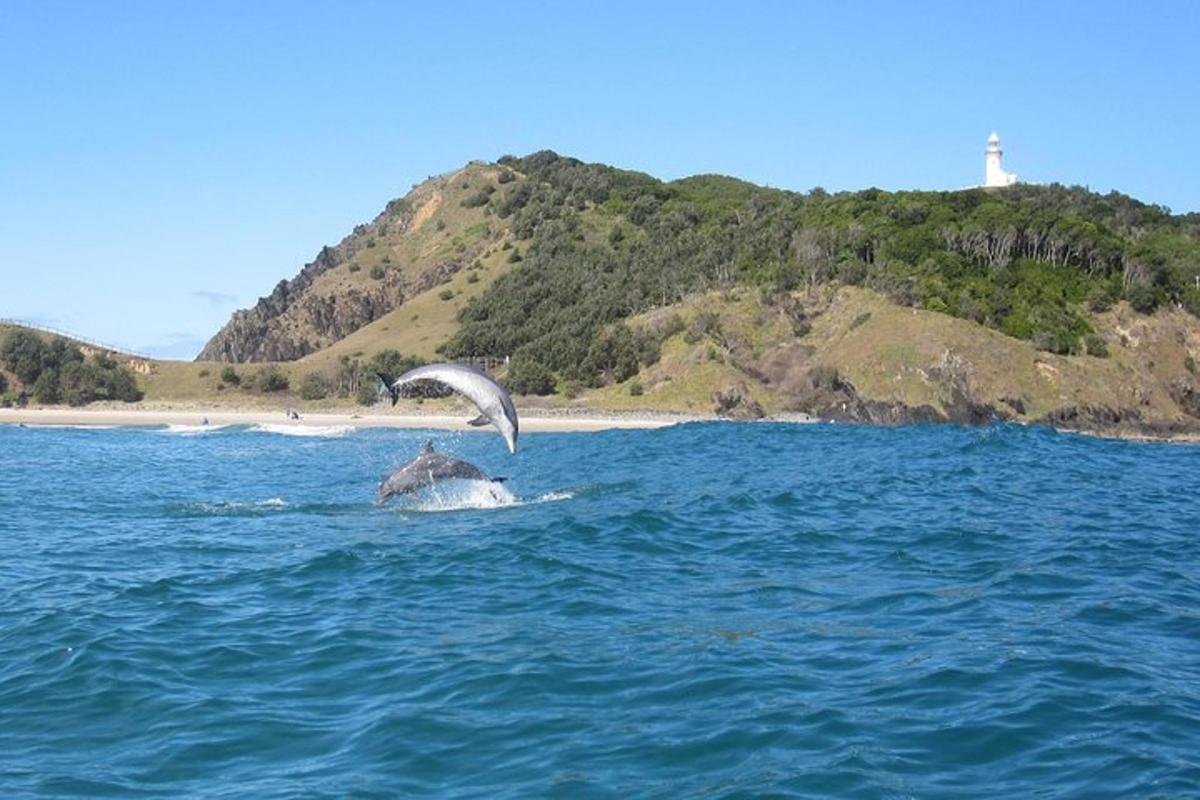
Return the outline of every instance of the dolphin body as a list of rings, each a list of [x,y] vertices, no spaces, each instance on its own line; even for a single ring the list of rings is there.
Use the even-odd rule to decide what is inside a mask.
[[[391,496],[411,494],[431,485],[439,480],[454,479],[479,480],[499,483],[506,479],[500,477],[492,478],[475,466],[469,463],[445,454],[435,452],[431,442],[427,441],[421,451],[416,457],[383,480],[379,487],[376,500],[376,504],[384,504]]]
[[[519,429],[518,416],[510,394],[490,377],[475,368],[451,363],[438,363],[415,368],[396,378],[384,373],[376,373],[391,397],[393,407],[407,386],[420,381],[433,381],[444,385],[468,398],[481,412],[480,416],[467,422],[474,427],[490,424],[496,427],[505,440],[510,453],[515,453]]]

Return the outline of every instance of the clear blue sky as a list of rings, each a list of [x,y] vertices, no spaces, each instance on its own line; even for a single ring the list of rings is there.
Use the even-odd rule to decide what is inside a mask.
[[[984,139],[993,128],[1002,135],[1007,167],[1026,180],[1113,188],[1178,211],[1200,211],[1200,47],[1200,2],[981,3],[525,3],[267,2],[63,2],[5,0],[0,9],[0,316],[32,318],[158,354],[191,357],[236,307],[246,306],[417,181],[474,160],[546,149],[673,178],[716,171],[787,189],[956,188],[982,180]]]

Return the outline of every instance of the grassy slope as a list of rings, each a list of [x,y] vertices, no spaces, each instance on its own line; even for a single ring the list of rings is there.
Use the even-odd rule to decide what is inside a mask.
[[[381,350],[392,349],[425,359],[434,359],[436,347],[451,336],[458,329],[457,314],[464,304],[481,293],[512,266],[506,259],[511,251],[502,250],[498,243],[479,258],[482,269],[458,271],[447,282],[415,296],[393,311],[326,348],[299,360],[311,370],[334,365],[341,355],[366,358]],[[451,300],[442,300],[441,294],[448,289],[455,294]],[[477,280],[473,284],[470,279],[473,275]]]
[[[688,326],[701,310],[717,311],[727,340],[740,344],[741,361],[763,369],[771,363],[835,367],[866,399],[945,409],[953,400],[954,376],[961,378],[973,401],[1008,408],[1004,400],[1019,400],[1025,411],[1014,418],[1035,420],[1060,407],[1089,406],[1138,408],[1146,419],[1170,421],[1184,418],[1166,388],[1173,381],[1197,382],[1183,367],[1187,358],[1200,359],[1200,322],[1182,311],[1162,311],[1150,317],[1136,314],[1125,304],[1096,318],[1096,327],[1109,346],[1110,357],[1060,356],[1036,350],[1031,344],[949,315],[897,306],[873,291],[849,287],[833,292],[807,335],[798,339],[748,292],[694,298],[674,308]],[[710,411],[713,391],[741,383],[768,414],[787,409],[791,398],[786,368],[769,385],[732,365],[738,358],[711,337],[689,345],[683,332],[665,342],[661,360],[629,381],[587,393],[578,402],[606,408],[691,411]],[[628,390],[635,379],[645,392],[633,397]],[[652,316],[669,313],[663,309],[634,321],[646,325]]]

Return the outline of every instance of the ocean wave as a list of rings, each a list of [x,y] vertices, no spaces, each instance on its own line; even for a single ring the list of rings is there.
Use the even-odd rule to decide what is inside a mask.
[[[230,428],[233,426],[226,424],[211,425],[213,424],[200,425],[170,424],[165,428],[157,430],[157,432],[169,434],[182,435],[186,436],[207,434]]]
[[[290,424],[278,424],[262,423],[249,428],[250,432],[265,433],[305,437],[342,437],[355,432],[355,426],[349,425],[333,425],[325,426]]]

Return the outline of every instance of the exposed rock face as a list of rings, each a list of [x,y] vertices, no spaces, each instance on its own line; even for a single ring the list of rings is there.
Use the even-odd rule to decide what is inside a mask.
[[[764,412],[760,404],[749,395],[747,386],[743,383],[739,383],[713,393],[714,413],[723,417],[747,420],[760,419],[764,416]]]
[[[466,264],[459,261],[448,261],[412,280],[406,280],[397,272],[389,273],[376,288],[365,290],[353,289],[339,294],[317,294],[305,291],[312,279],[305,274],[316,263],[308,265],[296,279],[280,282],[270,296],[261,299],[254,308],[235,312],[232,319],[206,346],[197,359],[236,362],[281,361],[296,360],[334,341],[341,339],[394,309],[408,298],[443,282]]]
[[[324,275],[356,261],[355,256],[379,245],[381,253],[427,221],[441,203],[441,196],[432,184],[424,184],[402,201],[394,201],[370,223],[361,225],[334,247],[326,247],[292,279],[279,282],[269,296],[261,298],[253,308],[236,311],[228,322],[208,343],[196,359],[231,362],[293,361],[339,340],[395,309],[409,298],[448,280],[453,274],[472,262],[479,248],[466,247],[451,256],[414,263],[390,265],[382,273],[366,279],[367,272],[355,264],[355,279]]]

